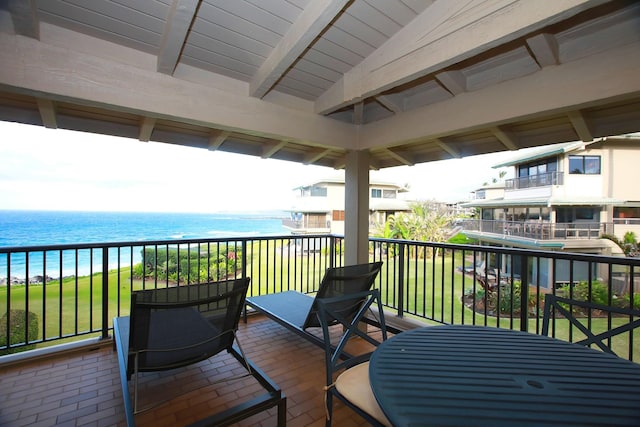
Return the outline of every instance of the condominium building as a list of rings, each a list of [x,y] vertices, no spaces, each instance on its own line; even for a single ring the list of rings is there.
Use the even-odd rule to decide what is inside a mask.
[[[323,233],[344,234],[345,218],[345,179],[336,178],[319,180],[294,188],[294,200],[290,211],[290,218],[283,220],[283,225],[294,234],[308,234]],[[410,210],[409,203],[399,197],[403,193],[407,193],[409,189],[393,183],[378,181],[371,181],[369,187],[369,215],[370,229],[377,224],[384,224],[389,215]]]
[[[622,249],[610,239],[602,237],[606,235],[622,240],[628,231],[640,236],[640,190],[634,177],[635,169],[640,162],[640,133],[598,139],[592,142],[570,142],[533,149],[494,167],[514,167],[514,178],[506,180],[502,188],[493,186],[490,193],[486,187],[476,191],[476,198],[463,206],[479,209],[479,218],[464,223],[464,234],[485,244],[521,248],[529,248],[606,255],[622,255]],[[556,269],[556,279],[562,275],[561,269]],[[584,275],[589,270],[585,267]]]

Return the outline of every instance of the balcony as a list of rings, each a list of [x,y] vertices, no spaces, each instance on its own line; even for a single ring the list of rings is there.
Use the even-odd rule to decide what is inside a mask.
[[[563,172],[551,172],[528,176],[509,179],[505,180],[505,188],[508,190],[513,190],[555,185],[563,185]]]
[[[326,214],[320,217],[314,216],[304,216],[304,218],[298,219],[290,219],[286,218],[282,220],[282,226],[288,229],[295,233],[330,233],[330,225],[326,219]]]
[[[540,240],[592,239],[598,239],[604,234],[613,234],[614,223],[586,222],[562,223],[554,223],[534,220],[530,221],[479,220],[465,220],[461,224],[465,231],[470,231]]]
[[[124,421],[116,358],[111,346],[112,317],[127,314],[131,290],[173,286],[237,276],[251,276],[251,296],[293,289],[308,293],[315,292],[326,267],[343,265],[343,238],[331,235],[298,236],[115,243],[38,247],[0,248],[0,277],[14,278],[0,288],[0,314],[14,309],[31,313],[39,322],[38,332],[18,334],[0,348],[3,352],[19,352],[0,357],[0,424],[17,425],[30,424],[123,425]],[[625,302],[638,309],[637,296],[640,292],[640,258],[622,258],[479,246],[391,240],[372,238],[370,242],[370,260],[385,262],[375,285],[380,289],[389,322],[402,328],[438,324],[475,324],[541,333],[543,294],[560,291],[573,296],[606,293],[608,302]],[[324,365],[322,350],[266,318],[250,314],[247,324],[241,323],[239,336],[250,358],[281,386],[288,400],[288,425],[322,425],[324,421],[323,383]],[[236,399],[238,395],[253,392],[239,383],[226,383],[195,391],[167,406],[161,406],[136,417],[139,425],[175,425],[189,423]],[[148,385],[171,384],[162,391],[176,390],[193,381],[212,383],[219,370],[227,369],[230,359],[221,363],[215,357],[190,368],[146,377]],[[640,330],[611,344],[631,361],[640,361]],[[551,334],[560,339],[577,342],[582,335],[559,318]],[[365,425],[352,411],[339,405],[336,425]],[[253,416],[245,425],[275,425],[275,413],[267,412]],[[589,328],[599,328],[622,319],[601,318],[588,313]],[[318,250],[297,252],[301,239]],[[11,317],[4,316],[0,330],[11,329]],[[489,279],[501,285],[488,288]]]

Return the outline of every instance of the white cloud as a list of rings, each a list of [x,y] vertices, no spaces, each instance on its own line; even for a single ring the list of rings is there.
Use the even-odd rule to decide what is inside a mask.
[[[260,210],[287,209],[291,204],[291,190],[296,186],[341,173],[329,168],[235,154],[150,142],[146,143],[131,139],[46,128],[0,121],[0,209],[103,210],[130,211],[175,211],[212,212],[228,210]],[[422,199],[457,200],[467,199],[468,193],[499,174],[490,167],[499,161],[499,155],[488,155],[448,161],[434,162],[408,167],[391,168],[373,172],[371,178],[410,185],[412,197]]]

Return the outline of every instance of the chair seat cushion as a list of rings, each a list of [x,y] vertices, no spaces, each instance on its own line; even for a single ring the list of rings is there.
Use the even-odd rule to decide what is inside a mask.
[[[393,426],[386,417],[379,406],[372,391],[369,379],[369,362],[365,362],[348,369],[339,375],[335,382],[335,386],[337,391],[355,405],[363,410],[383,424],[387,426]]]

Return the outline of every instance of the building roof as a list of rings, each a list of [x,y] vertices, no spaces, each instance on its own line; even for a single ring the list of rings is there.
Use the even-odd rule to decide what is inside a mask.
[[[370,199],[369,208],[370,211],[407,211],[411,209],[409,201],[399,199],[374,198]]]
[[[532,161],[562,154],[584,148],[587,144],[581,141],[575,141],[571,142],[568,142],[550,145],[529,150],[527,150],[519,155],[499,164],[492,166],[494,168],[498,168],[519,165],[517,164],[527,163]]]
[[[296,190],[305,188],[310,187],[315,185],[330,184],[345,185],[345,181],[344,178],[325,178],[323,179],[315,180],[299,186],[293,188],[293,190]],[[387,187],[395,189],[401,193],[407,192],[410,190],[404,186],[395,183],[383,181],[375,180],[371,179],[369,183],[369,187]]]
[[[463,207],[478,207],[483,208],[533,206],[591,206],[614,205],[621,205],[625,203],[625,200],[603,197],[582,197],[578,196],[568,197],[561,197],[554,196],[550,197],[537,197],[509,199],[502,198],[478,200],[474,200],[470,202],[462,204]]]

